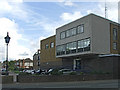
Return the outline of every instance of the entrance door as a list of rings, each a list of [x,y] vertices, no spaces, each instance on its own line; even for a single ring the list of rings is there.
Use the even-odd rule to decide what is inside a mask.
[[[74,62],[74,67],[73,68],[74,70],[81,69],[81,59],[75,59]]]

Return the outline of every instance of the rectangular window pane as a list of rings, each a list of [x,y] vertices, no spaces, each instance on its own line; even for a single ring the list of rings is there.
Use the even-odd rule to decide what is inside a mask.
[[[80,34],[78,33],[83,33],[84,31],[84,25],[81,25],[77,27],[77,33]]]
[[[85,39],[84,42],[85,42],[84,51],[90,51],[90,39]]]
[[[78,52],[83,52],[84,44],[84,40],[80,40],[79,42],[78,40]]]
[[[78,52],[89,51],[90,51],[90,38],[89,38],[87,39],[86,39],[78,41]]]
[[[48,49],[49,47],[47,43],[45,46],[45,49]]]
[[[117,40],[117,29],[115,28],[113,28],[113,40]]]
[[[66,37],[72,36],[71,35],[71,30],[67,30],[66,33]]]
[[[62,46],[57,46],[56,50],[56,54],[59,55],[64,55],[65,53],[65,45],[60,45]]]
[[[72,28],[71,31],[71,35],[76,35],[76,28]]]
[[[60,38],[63,39],[65,38],[65,32],[63,32],[60,34]]]
[[[115,41],[113,44],[113,49],[116,50],[117,48],[117,43]]]
[[[54,43],[52,41],[51,43],[51,48],[53,48],[54,47]]]

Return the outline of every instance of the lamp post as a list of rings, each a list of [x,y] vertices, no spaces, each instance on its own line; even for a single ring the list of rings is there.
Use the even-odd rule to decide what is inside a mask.
[[[6,75],[10,74],[8,72],[8,45],[10,41],[9,33],[7,31],[7,36],[3,39],[5,39],[6,46],[7,44],[6,51]]]

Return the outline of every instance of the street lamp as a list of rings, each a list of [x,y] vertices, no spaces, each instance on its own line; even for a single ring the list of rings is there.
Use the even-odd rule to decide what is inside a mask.
[[[5,39],[6,46],[7,44],[6,51],[6,75],[10,74],[8,72],[8,45],[10,41],[9,33],[7,31],[7,36],[3,39]]]

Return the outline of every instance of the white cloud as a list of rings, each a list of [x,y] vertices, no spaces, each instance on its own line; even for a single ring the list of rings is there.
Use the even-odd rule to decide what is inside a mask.
[[[82,17],[83,16],[80,11],[76,11],[72,13],[63,13],[60,17],[63,19],[61,20],[68,21],[72,21]]]
[[[65,0],[64,5],[69,6],[74,6],[75,4],[69,0],[70,1],[66,1]]]
[[[112,20],[113,21],[118,22],[118,3],[116,2],[108,2],[106,3],[107,7],[107,14],[106,14],[108,19]],[[103,17],[105,17],[105,3],[99,3],[98,6],[98,8],[91,10],[87,10],[87,12],[86,10],[87,14],[92,13],[99,15]]]
[[[18,34],[19,27],[18,27],[17,23],[14,22],[14,20],[11,20],[7,18],[0,18],[0,26],[1,24],[0,29],[0,40],[1,44],[0,42],[0,48],[5,48],[0,50],[2,51],[0,55],[0,60],[4,61],[2,60],[5,58],[6,52],[5,53],[6,46],[4,38],[6,35],[8,31],[11,38],[9,45],[9,59],[18,59],[23,57],[19,56],[19,54],[25,52],[30,53],[30,50],[27,48],[23,46],[21,46],[18,44],[18,40],[22,39],[22,35],[20,34]]]

